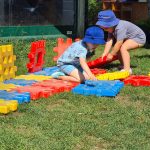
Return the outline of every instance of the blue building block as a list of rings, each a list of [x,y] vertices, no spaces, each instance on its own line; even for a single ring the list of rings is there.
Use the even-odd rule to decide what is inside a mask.
[[[8,84],[13,84],[21,86],[33,85],[31,84],[38,82],[34,80],[30,80],[18,79],[10,79],[12,80],[7,80],[3,83]]]
[[[117,95],[124,86],[124,83],[118,80],[114,81],[94,81],[88,80],[84,82],[86,83],[85,84],[81,84],[76,87],[72,90],[73,93],[85,95],[92,95],[99,96],[114,97]]]
[[[54,73],[60,71],[60,69],[56,66],[52,67],[47,67],[45,68],[41,71],[36,72],[33,74],[37,75],[41,75],[50,76]]]
[[[14,92],[0,91],[0,99],[9,100],[17,100],[19,104],[26,103],[30,102],[30,93],[27,92],[23,93]]]

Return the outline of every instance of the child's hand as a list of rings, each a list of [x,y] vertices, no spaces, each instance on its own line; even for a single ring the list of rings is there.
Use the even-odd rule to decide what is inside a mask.
[[[108,61],[113,59],[113,56],[110,52],[107,56],[107,59]]]
[[[103,53],[101,57],[102,57],[102,59],[106,56],[108,55],[105,53]]]
[[[94,74],[90,74],[90,76],[89,74],[90,80],[97,80],[97,79]]]

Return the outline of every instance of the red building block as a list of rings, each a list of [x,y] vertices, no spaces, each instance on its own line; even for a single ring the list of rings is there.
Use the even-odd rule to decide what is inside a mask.
[[[129,84],[133,86],[150,86],[150,77],[148,76],[146,76],[142,75],[138,76],[133,75],[124,80],[122,81],[126,84]]]
[[[115,57],[110,61],[107,60],[107,56],[106,56],[103,58],[101,57],[95,60],[88,62],[89,69],[90,68],[97,68],[109,63],[111,63],[111,62],[116,60],[119,58]]]
[[[91,71],[94,75],[103,74],[107,72],[105,69],[101,69],[96,68],[92,69],[91,70]]]
[[[67,92],[71,90],[73,89],[71,88],[73,88],[79,84],[79,83],[74,82],[62,81],[63,80],[49,79],[51,80],[46,80],[41,82],[35,83],[32,85],[35,86],[47,87],[57,90],[57,92]]]
[[[44,40],[39,40],[41,41],[32,42],[31,45],[31,49],[29,55],[28,53],[29,63],[27,63],[28,72],[32,73],[35,72],[42,70],[44,62],[44,55],[46,54],[45,47],[46,41]]]
[[[43,88],[45,87],[35,86],[25,86],[23,87],[19,87],[16,89],[14,89],[20,93],[27,92],[31,93],[30,94],[30,96],[32,100],[36,100],[40,98],[47,98],[55,93],[54,90],[55,89],[51,89],[47,87]]]
[[[73,90],[71,89],[78,85],[78,83],[65,81],[53,79],[49,79],[51,80],[47,80],[40,82],[36,83],[31,86],[19,87],[15,89],[17,91],[21,93],[24,92],[29,92],[32,100],[36,100],[40,98],[47,98],[52,95],[55,94],[62,92],[67,92],[71,90]]]
[[[57,57],[56,55],[53,59],[55,61],[57,61],[59,57],[63,54],[68,47],[71,46],[71,45],[73,41],[71,38],[67,38],[66,43],[63,38],[58,38],[57,41],[57,45],[58,46],[54,47],[53,51],[57,53]],[[74,40],[76,41],[74,42],[80,41],[80,39],[78,38]]]

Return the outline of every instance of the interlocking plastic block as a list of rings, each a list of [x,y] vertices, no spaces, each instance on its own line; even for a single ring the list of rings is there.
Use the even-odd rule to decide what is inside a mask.
[[[8,84],[12,84],[22,86],[33,85],[31,84],[38,82],[34,80],[30,80],[18,79],[10,79],[12,80],[7,80],[3,83]]]
[[[16,85],[12,84],[8,84],[0,83],[0,90],[4,90],[9,91],[14,89],[15,87],[16,89]]]
[[[21,75],[16,77],[15,79],[19,79],[30,80],[40,81],[47,80],[53,78],[51,76],[47,76],[39,75],[30,74],[28,75]]]
[[[18,108],[18,102],[15,100],[8,101],[0,99],[0,113],[5,114],[7,114],[12,111],[16,111]]]
[[[90,70],[92,71],[91,72],[95,75],[103,74],[107,72],[105,69],[101,69],[95,68]]]
[[[112,60],[110,61],[107,60],[107,56],[106,56],[103,58],[101,57],[95,60],[91,61],[90,61],[87,63],[90,69],[91,68],[98,68],[102,66],[112,62],[113,61],[117,60],[118,58],[114,56]]]
[[[40,98],[46,98],[54,94],[62,92],[69,91],[79,83],[77,83],[64,81],[52,79],[48,80],[46,80],[42,82],[38,82],[34,84],[31,86],[20,87],[16,89],[14,89],[21,93],[22,92],[29,92],[32,100],[36,100]]]
[[[130,73],[127,71],[123,71],[121,72],[120,70],[119,72],[107,73],[99,75],[97,77],[98,80],[115,80],[124,79],[128,77],[129,77]]]
[[[4,91],[0,91],[0,99],[9,100],[17,100],[19,104],[26,103],[30,102],[30,93],[26,92],[22,93],[19,93],[15,91],[10,92]]]
[[[11,45],[2,45],[4,46],[0,46],[0,81],[5,81],[3,80],[14,78],[15,76],[15,72],[17,71],[17,67],[14,65],[15,59],[16,61],[16,57],[17,56],[13,55],[13,46]]]
[[[53,59],[55,61],[57,61],[59,57],[63,54],[68,47],[71,46],[71,45],[73,41],[71,38],[67,38],[66,42],[63,38],[58,38],[57,41],[57,45],[58,46],[54,47],[53,51],[57,53],[57,57],[56,55]],[[80,41],[80,39],[78,38],[74,40],[76,41],[74,42]]]
[[[22,93],[26,92],[30,93],[30,96],[32,100],[36,100],[40,98],[47,98],[52,95],[54,94],[54,89],[51,89],[48,87],[32,86],[26,86],[24,87],[20,87],[16,89],[15,90],[20,93]]]
[[[147,75],[150,76],[150,73]]]
[[[85,96],[89,95],[102,96],[111,97],[115,97],[120,91],[123,88],[124,84],[124,83],[120,81],[91,81],[89,80],[84,83],[86,84],[81,84],[76,87],[71,91],[76,94],[87,95]]]
[[[50,76],[54,73],[60,71],[60,69],[56,66],[52,67],[49,67],[45,68],[44,67],[42,71],[36,72],[33,74],[38,75]]]
[[[129,84],[133,86],[150,86],[150,77],[148,76],[141,75],[137,76],[133,75],[124,80],[125,85],[126,84]]]
[[[41,41],[32,42],[31,45],[31,49],[29,55],[28,53],[29,63],[27,63],[28,72],[32,73],[35,72],[42,70],[44,62],[44,55],[46,54],[45,45],[46,41],[44,40],[39,40]]]
[[[66,43],[63,38],[58,38],[57,41],[57,47],[54,47],[53,51],[57,53],[58,55],[53,58],[54,61],[57,61],[58,59],[64,52],[72,43],[72,39],[71,38],[67,38]]]
[[[32,85],[35,86],[48,87],[56,90],[56,94],[58,92],[66,92],[72,90],[72,88],[73,88],[79,84],[80,83],[65,81],[53,79],[49,79],[51,80],[46,80],[42,82],[38,82]]]

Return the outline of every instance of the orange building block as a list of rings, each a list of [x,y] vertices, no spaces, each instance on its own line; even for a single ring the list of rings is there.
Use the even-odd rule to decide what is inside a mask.
[[[57,61],[59,57],[63,54],[68,47],[71,46],[72,42],[73,44],[73,40],[71,38],[67,38],[66,41],[62,38],[58,38],[57,41],[57,45],[58,46],[54,47],[53,51],[57,53],[57,57],[56,55],[53,59],[55,61]],[[74,40],[76,41],[74,42],[80,41],[80,39],[78,38]]]

